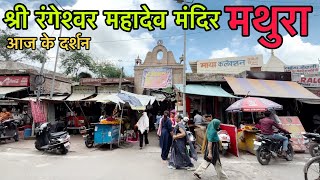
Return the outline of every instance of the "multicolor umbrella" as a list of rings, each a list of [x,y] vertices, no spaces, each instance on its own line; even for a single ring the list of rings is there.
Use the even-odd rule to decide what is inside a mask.
[[[226,111],[236,112],[240,111],[245,112],[264,112],[268,110],[280,110],[283,108],[282,105],[278,104],[274,102],[264,98],[252,97],[247,97],[237,101],[227,108]]]

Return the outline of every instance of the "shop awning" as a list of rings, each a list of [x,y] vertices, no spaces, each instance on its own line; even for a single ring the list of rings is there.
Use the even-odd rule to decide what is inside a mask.
[[[225,77],[226,80],[235,94],[238,95],[247,95],[251,96],[270,97],[286,98],[307,99],[320,99],[319,97],[312,93],[308,90],[297,83],[296,82],[288,81],[281,81],[267,80],[253,79],[239,78],[229,77]]]
[[[121,93],[127,94],[136,98],[140,100],[139,101],[143,104],[141,105],[146,106],[150,103],[150,105],[152,105],[156,99],[156,98],[152,96],[144,95],[136,94],[121,90]]]
[[[98,101],[106,99],[108,97],[110,97],[108,96],[112,93],[101,93],[97,94],[97,96],[93,98],[87,99],[87,101]]]
[[[299,101],[306,104],[320,104],[320,99],[298,99],[298,101]]]
[[[62,101],[66,98],[68,97],[66,96],[53,96],[51,100],[50,97],[51,96],[40,96],[39,99],[41,100],[45,100],[58,101]],[[37,99],[37,97],[24,97],[26,98],[16,99],[14,100],[23,101],[36,101]]]
[[[89,93],[91,94],[83,94],[77,93],[73,93],[64,101],[81,101],[93,95],[94,94]]]
[[[15,92],[24,90],[28,88],[29,87],[0,87],[0,98],[4,98],[6,95],[7,94]]]
[[[187,84],[189,85],[186,85],[186,94],[200,95],[207,96],[222,97],[233,98],[237,98],[237,97],[230,94],[223,89],[219,86],[209,85],[191,84]],[[183,92],[183,85],[181,84],[175,84],[175,87],[181,92]]]

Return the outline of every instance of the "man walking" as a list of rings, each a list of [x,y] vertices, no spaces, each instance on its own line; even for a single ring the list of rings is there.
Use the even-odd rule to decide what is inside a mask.
[[[225,173],[222,169],[221,160],[220,162],[219,153],[219,137],[217,131],[219,129],[220,125],[220,120],[216,119],[212,120],[212,116],[210,115],[206,115],[205,117],[206,121],[212,121],[208,124],[206,134],[207,138],[207,142],[204,159],[205,159],[198,168],[193,174],[193,175],[199,179],[201,179],[201,176],[208,167],[212,164],[214,165],[217,175],[217,176],[219,180],[224,180],[228,179],[227,175]]]

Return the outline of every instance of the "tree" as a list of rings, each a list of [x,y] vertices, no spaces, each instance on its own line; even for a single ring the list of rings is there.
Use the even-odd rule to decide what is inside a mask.
[[[108,63],[98,63],[100,64],[95,64],[94,67],[93,72],[100,78],[119,78],[121,73],[121,69],[117,67],[112,64]],[[124,73],[123,76],[124,77],[125,77]]]
[[[73,78],[78,77],[78,72],[87,70],[92,71],[93,68],[94,70],[94,63],[92,58],[90,54],[83,51],[66,51],[60,55],[61,59],[61,66],[63,70],[64,68],[64,73],[67,75],[71,75],[72,77]]]
[[[79,73],[78,77],[81,78],[92,78],[92,75],[90,73],[84,72],[80,72],[82,73]]]
[[[29,60],[41,62],[46,61],[48,57],[47,56],[47,52],[46,50],[42,50],[39,48],[35,49],[37,50],[26,49],[20,50],[10,49],[6,48],[8,42],[7,38],[13,37],[17,37],[18,35],[15,33],[13,33],[8,29],[4,30],[0,30],[0,60],[9,61],[16,61],[14,62],[25,60]]]

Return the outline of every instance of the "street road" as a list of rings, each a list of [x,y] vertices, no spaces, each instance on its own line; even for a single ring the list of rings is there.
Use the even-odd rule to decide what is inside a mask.
[[[160,156],[160,148],[158,147],[156,138],[151,138],[151,144],[140,151],[138,144],[127,144],[118,149],[110,150],[107,148],[94,148],[90,149],[86,148],[81,136],[71,136],[72,142],[70,152],[66,155],[59,155],[39,152],[35,149],[33,140],[22,140],[18,142],[8,142],[5,144],[0,144],[0,179],[5,180],[105,180],[109,179],[116,180],[150,180],[148,179],[157,180],[178,180],[182,179],[189,180],[195,179],[190,171],[182,170],[172,170],[167,168],[167,164],[162,164]],[[223,167],[231,180],[251,180],[255,179],[264,180],[303,180],[303,166],[310,156],[307,154],[296,154],[295,160],[290,162],[280,159],[274,160],[267,166],[261,166],[253,155],[245,154],[241,154],[240,159],[231,155],[221,159]],[[201,179],[216,179],[216,175],[213,167],[211,165]],[[198,161],[194,163],[197,167],[202,160],[201,156]]]

